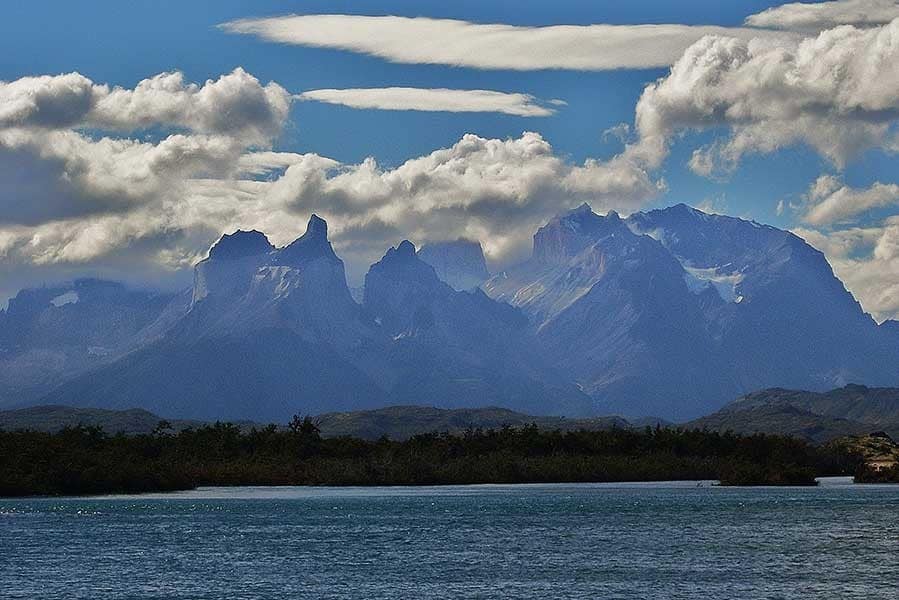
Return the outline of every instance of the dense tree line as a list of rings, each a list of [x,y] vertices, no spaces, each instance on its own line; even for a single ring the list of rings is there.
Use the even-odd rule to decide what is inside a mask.
[[[208,485],[404,485],[551,482],[585,482],[719,479],[725,484],[813,484],[815,475],[854,472],[858,465],[854,458],[792,438],[768,435],[742,436],[730,433],[667,428],[561,432],[540,430],[536,426],[468,431],[460,435],[431,433],[400,441],[385,439],[370,441],[350,437],[322,438],[313,419],[296,417],[287,428],[272,426],[243,432],[235,425],[223,423],[173,433],[163,421],[151,435],[107,435],[99,428],[71,427],[54,434],[30,431],[0,432],[0,495],[9,496],[155,491],[182,489]]]

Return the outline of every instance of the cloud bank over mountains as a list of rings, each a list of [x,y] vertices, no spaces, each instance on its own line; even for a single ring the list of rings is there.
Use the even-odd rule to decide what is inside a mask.
[[[67,269],[142,270],[159,275],[185,272],[222,232],[255,228],[268,232],[277,245],[294,239],[312,211],[325,215],[351,274],[358,274],[389,245],[406,236],[420,242],[467,237],[481,240],[489,259],[503,263],[523,257],[531,246],[529,232],[555,214],[588,201],[598,211],[636,211],[666,191],[663,167],[684,131],[711,131],[714,141],[694,150],[689,167],[702,176],[727,176],[748,156],[805,144],[830,164],[796,210],[799,234],[823,251],[866,308],[881,318],[899,315],[899,223],[881,214],[897,203],[897,184],[886,180],[855,188],[844,184],[841,171],[866,152],[896,153],[899,141],[899,3],[847,0],[814,4],[786,4],[749,17],[740,28],[675,25],[593,25],[528,27],[426,18],[311,15],[238,20],[220,26],[225,30],[276,42],[348,50],[402,63],[451,65],[479,69],[537,70],[546,69],[594,70],[672,67],[668,73],[646,86],[635,108],[633,132],[617,156],[575,163],[558,152],[541,134],[527,131],[508,140],[469,135],[392,168],[370,159],[348,165],[320,155],[275,151],[297,99],[368,109],[466,112],[489,111],[524,117],[552,117],[562,103],[516,92],[388,87],[308,90],[297,95],[275,82],[263,83],[241,68],[204,83],[191,83],[179,72],[159,73],[130,88],[113,87],[76,73],[21,78],[0,84],[0,250],[0,269],[12,292],[28,277],[41,281]]]
[[[223,231],[253,227],[268,231],[277,243],[295,238],[311,211],[320,211],[332,220],[338,247],[362,269],[398,238],[412,236],[423,241],[464,236],[482,238],[494,259],[524,253],[529,241],[524,232],[561,210],[589,199],[601,208],[638,208],[665,186],[639,166],[623,158],[574,164],[557,154],[540,134],[525,132],[518,138],[502,140],[467,135],[454,144],[387,170],[371,159],[347,165],[322,156],[271,151],[272,145],[287,121],[292,95],[275,83],[264,84],[240,68],[231,73],[201,85],[186,83],[181,73],[164,73],[139,82],[133,89],[111,88],[78,74],[26,78],[0,84],[0,170],[19,173],[0,196],[0,258],[7,275],[37,267],[129,264],[142,269],[177,271],[191,265]],[[547,111],[525,95],[476,92],[461,95],[461,102],[504,103],[507,113]],[[460,97],[454,90],[445,90],[422,101],[450,104]],[[399,100],[413,97],[402,91]]]
[[[810,36],[797,45],[772,46],[730,37],[709,36],[692,45],[672,68],[669,75],[646,87],[636,107],[636,139],[624,153],[651,172],[663,164],[679,131],[724,131],[709,145],[694,150],[689,166],[696,173],[706,177],[726,175],[734,171],[748,154],[768,154],[800,143],[811,148],[839,171],[868,151],[895,154],[899,146],[899,17],[881,26],[863,27],[841,26]],[[816,229],[801,227],[794,230],[827,254],[838,274],[872,314],[881,319],[899,315],[899,255],[896,251],[896,219],[868,223],[878,209],[897,206],[899,189],[895,183],[875,182],[863,190],[845,186],[833,175],[822,175],[811,187],[805,204],[797,210],[802,221]],[[847,2],[828,7],[831,11],[850,10],[855,3]],[[770,26],[780,15],[805,13],[774,12],[766,16]]]

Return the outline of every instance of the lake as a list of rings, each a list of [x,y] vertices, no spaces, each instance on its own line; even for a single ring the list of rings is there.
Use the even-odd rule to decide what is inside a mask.
[[[25,598],[459,598],[896,598],[899,578],[899,486],[858,486],[836,477],[815,488],[723,488],[695,482],[633,484],[505,485],[401,488],[206,488],[183,493],[131,496],[0,500],[0,598]]]

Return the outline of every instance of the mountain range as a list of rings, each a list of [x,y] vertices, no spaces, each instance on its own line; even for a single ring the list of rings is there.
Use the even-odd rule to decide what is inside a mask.
[[[708,214],[684,205],[630,215],[597,215],[586,205],[558,216],[535,232],[532,257],[491,277],[479,243],[465,240],[427,244],[419,250],[404,240],[370,268],[363,289],[350,293],[342,262],[330,244],[326,222],[313,214],[303,237],[278,249],[259,231],[239,231],[222,237],[195,267],[193,287],[176,294],[129,289],[119,283],[91,280],[21,291],[0,314],[0,407],[53,404],[114,409],[139,408],[180,419],[282,421],[297,412],[312,414],[414,404],[456,409],[495,406],[536,415],[592,416],[596,415],[655,416],[680,422],[708,414],[736,397],[758,389],[777,387],[821,391],[851,383],[899,385],[899,329],[894,321],[878,325],[835,277],[824,256],[792,233],[738,218]]]

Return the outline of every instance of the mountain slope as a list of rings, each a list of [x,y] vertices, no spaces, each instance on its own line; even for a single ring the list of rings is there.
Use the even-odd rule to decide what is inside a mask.
[[[634,214],[627,221],[635,231],[653,236],[683,265],[696,290],[716,290],[705,310],[705,315],[720,352],[732,358],[729,368],[743,392],[775,386],[824,390],[853,381],[863,381],[873,385],[896,383],[899,372],[899,345],[892,347],[884,342],[875,324],[836,277],[822,254],[791,233],[737,218],[706,214],[681,204],[670,208]],[[889,357],[897,359],[893,364],[878,364]]]
[[[377,439],[385,435],[394,440],[404,440],[414,435],[438,432],[461,433],[469,429],[500,429],[505,426],[520,427],[534,424],[543,429],[568,431],[581,430],[603,430],[617,427],[624,428],[631,427],[627,421],[618,417],[598,417],[586,419],[568,419],[560,417],[535,416],[497,407],[462,409],[443,409],[425,406],[392,406],[373,410],[342,413],[328,413],[316,417],[323,435],[332,437],[345,435],[367,439]]]
[[[604,218],[583,206],[552,221],[534,236],[534,255],[529,261],[498,275],[483,285],[486,292],[496,299],[509,301],[528,313],[539,340],[556,368],[566,370],[595,401],[595,411],[634,415],[658,414],[668,418],[683,419],[706,411],[718,396],[733,396],[737,389],[721,376],[708,333],[703,324],[701,299],[689,292],[681,265],[654,238],[634,233],[614,211]]]
[[[899,339],[889,324],[878,327],[834,275],[824,256],[793,234],[746,220],[707,214],[683,205],[631,215],[626,221],[613,212],[603,218],[584,205],[553,220],[535,234],[532,258],[491,278],[482,286],[489,296],[522,308],[556,367],[564,367],[595,402],[598,411],[629,415],[654,414],[676,420],[693,418],[720,407],[729,399],[756,389],[778,386],[823,390],[858,380],[874,385],[899,384]]]
[[[62,380],[105,363],[138,344],[145,329],[152,325],[175,299],[175,295],[127,288],[119,283],[93,279],[80,279],[68,284],[24,290],[10,300],[8,309],[0,312],[0,406],[19,404],[38,397]]]
[[[81,426],[94,427],[101,427],[105,433],[112,435],[122,433],[127,435],[151,433],[164,418],[142,409],[115,410],[42,405],[15,410],[0,411],[0,430],[7,431],[25,430],[55,432],[67,427]],[[171,428],[176,431],[202,425],[200,421],[176,420],[170,422]]]
[[[726,411],[737,412],[760,406],[790,406],[823,415],[852,420],[876,427],[888,424],[899,424],[899,388],[882,388],[851,384],[846,386],[825,392],[812,392],[775,388],[751,393],[736,400],[725,407]]]
[[[189,342],[168,338],[135,352],[114,363],[79,377],[55,390],[42,399],[44,403],[119,409],[138,407],[158,414],[171,415],[176,418],[206,420],[245,420],[284,422],[293,414],[355,409],[384,405],[385,397],[373,380],[326,345],[312,343],[285,328],[259,329],[248,336],[212,336]]]
[[[527,330],[525,318],[515,308],[493,301],[478,289],[471,292],[457,291],[439,279],[434,269],[419,258],[410,242],[404,241],[397,247],[389,250],[382,260],[372,266],[366,277],[363,306],[390,339],[388,357],[397,371],[396,383],[389,392],[396,403],[422,403],[443,407],[505,406],[538,414],[584,415],[592,412],[588,399],[569,383],[545,367],[533,340]]]
[[[313,215],[304,235],[283,249],[274,249],[260,232],[240,232],[224,237],[210,250],[209,257],[197,265],[190,309],[158,339],[115,362],[67,382],[43,398],[46,403],[111,408],[141,408],[179,418],[283,421],[298,412],[309,413],[377,406],[386,403],[382,387],[371,374],[379,364],[379,335],[352,298],[346,285],[342,261],[332,251],[325,222]]]
[[[46,403],[123,409],[138,407],[179,418],[284,421],[293,414],[365,409],[395,403],[421,403],[445,407],[499,405],[544,414],[589,414],[589,400],[572,385],[553,374],[536,359],[523,317],[514,308],[494,302],[481,292],[458,292],[438,279],[433,268],[419,259],[409,241],[390,251],[367,275],[363,307],[354,301],[346,284],[343,265],[328,241],[326,223],[313,215],[304,235],[283,249],[274,248],[260,232],[239,232],[222,238],[197,266],[189,310],[150,342],[116,361],[66,382],[43,398]]]
[[[372,440],[387,436],[394,440],[402,440],[420,434],[448,432],[458,434],[470,429],[500,429],[504,427],[521,427],[533,424],[542,429],[567,431],[582,430],[600,430],[631,427],[630,423],[619,417],[598,417],[586,419],[567,419],[563,417],[534,416],[501,408],[443,409],[424,406],[389,406],[377,409],[347,412],[330,412],[313,417],[324,437],[349,436]],[[84,426],[100,427],[109,435],[120,433],[128,435],[152,433],[165,417],[140,409],[116,410],[45,405],[16,410],[0,411],[0,430],[9,431],[26,430],[55,432],[65,427]],[[208,425],[209,421],[165,419],[173,432]],[[237,425],[244,429],[266,427],[264,423],[237,421]]]

